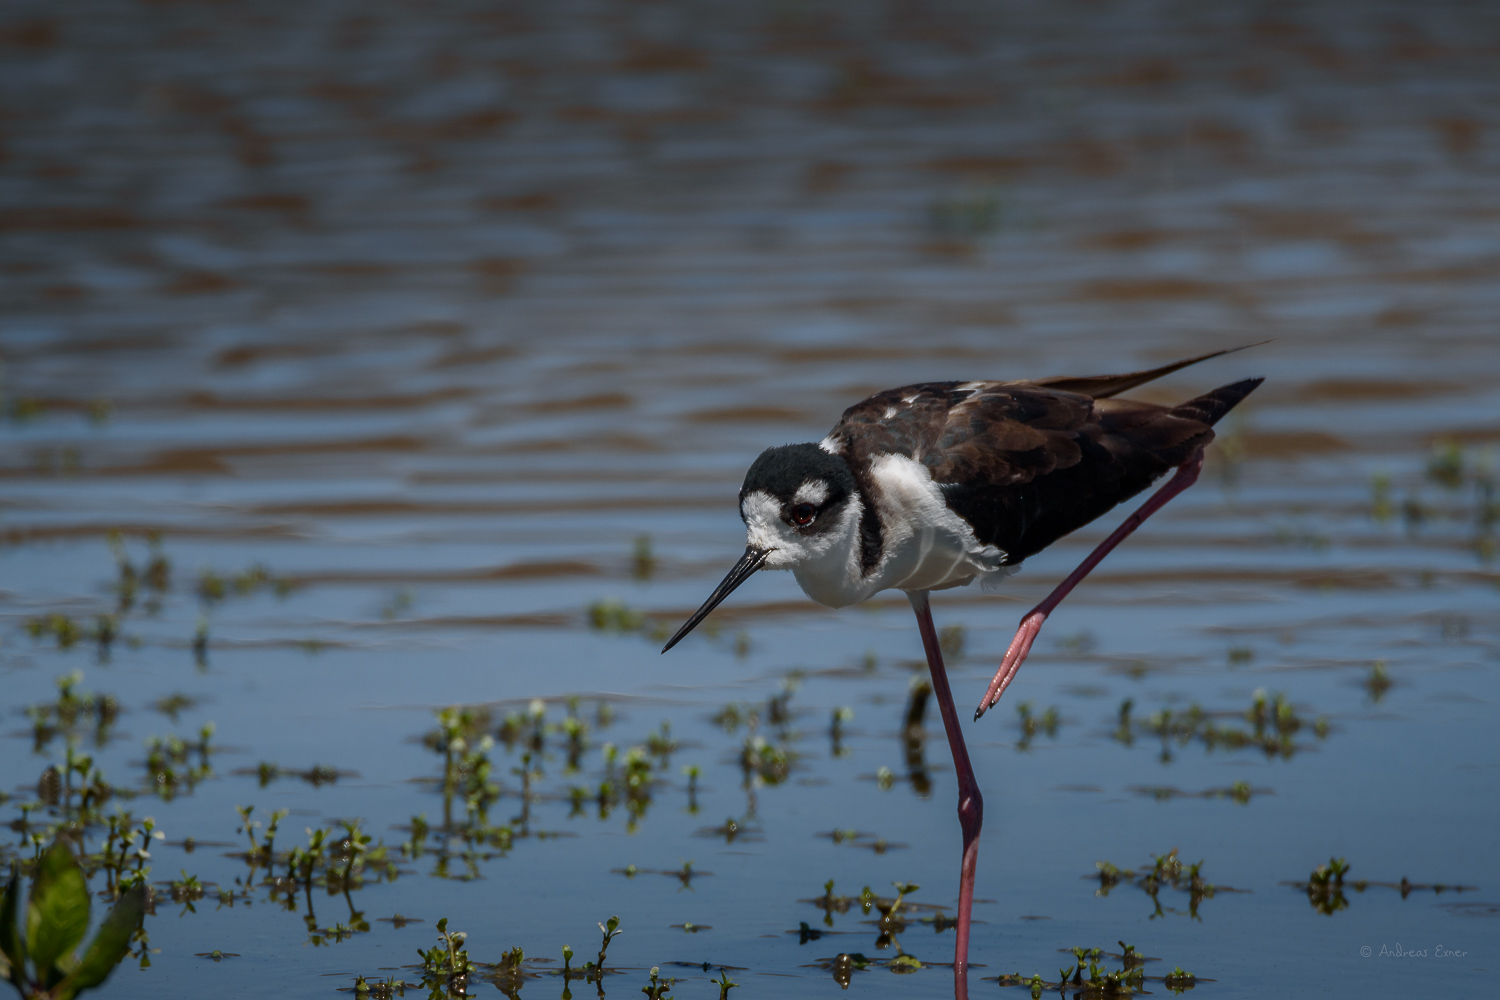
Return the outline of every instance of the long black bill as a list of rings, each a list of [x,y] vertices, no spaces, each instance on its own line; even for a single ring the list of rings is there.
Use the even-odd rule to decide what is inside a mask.
[[[704,603],[663,647],[662,653],[668,651],[697,626],[716,607],[756,571],[760,568],[770,554],[771,550],[747,546],[744,554]]]

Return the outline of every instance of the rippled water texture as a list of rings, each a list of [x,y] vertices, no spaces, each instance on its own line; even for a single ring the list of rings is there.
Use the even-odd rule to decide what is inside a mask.
[[[852,401],[907,381],[1116,372],[1271,337],[1274,342],[1176,374],[1136,395],[1167,402],[1254,374],[1267,383],[1222,425],[1202,481],[1127,542],[1056,614],[1000,708],[966,730],[986,799],[971,983],[982,994],[1002,972],[1055,979],[1076,946],[1150,955],[1147,976],[1192,971],[1198,996],[1485,995],[1496,971],[1498,702],[1495,447],[1500,438],[1500,18],[1489,4],[843,3],[49,3],[13,0],[0,12],[0,338],[5,418],[0,434],[0,765],[7,861],[78,801],[39,777],[74,745],[117,790],[101,811],[156,819],[148,954],[129,958],[106,988],[111,996],[332,996],[361,976],[406,979],[444,917],[481,964],[523,948],[525,974],[485,966],[468,991],[555,995],[563,945],[592,960],[602,920],[622,918],[605,992],[634,997],[658,965],[683,997],[711,997],[722,966],[744,997],[838,995],[834,956],[863,953],[849,996],[951,996],[952,932],[930,919],[956,901],[959,839],[952,768],[935,712],[904,729],[922,647],[899,594],[837,613],[812,605],[783,573],[757,576],[668,657],[659,642],[709,591],[745,544],[734,500],[743,469],[764,446],[819,438]],[[975,703],[1019,617],[1125,514],[1119,511],[1030,560],[999,594],[937,594],[960,707]],[[346,844],[291,882],[289,850],[356,818],[372,841],[357,872]],[[814,899],[913,882],[904,930]],[[285,808],[270,868],[248,864],[236,806],[262,824]],[[82,693],[114,696],[119,712],[99,739]],[[1344,857],[1344,887],[1305,887],[1316,866]],[[443,735],[436,711],[471,706]],[[899,954],[938,966],[893,974]]]

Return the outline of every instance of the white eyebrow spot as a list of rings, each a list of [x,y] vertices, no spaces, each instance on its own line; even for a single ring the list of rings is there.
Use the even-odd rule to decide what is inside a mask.
[[[793,497],[793,504],[810,503],[816,506],[820,506],[828,499],[829,491],[827,483],[822,480],[810,480],[800,485]]]

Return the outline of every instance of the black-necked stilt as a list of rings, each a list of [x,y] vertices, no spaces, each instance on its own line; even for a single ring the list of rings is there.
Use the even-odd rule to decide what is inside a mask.
[[[749,468],[738,498],[749,541],[743,557],[662,650],[670,649],[759,568],[791,570],[808,597],[831,607],[846,607],[887,589],[904,590],[916,614],[932,679],[957,772],[963,848],[954,973],[964,983],[982,802],[966,750],[929,608],[929,591],[1001,579],[1017,570],[1023,560],[1140,492],[1175,466],[1174,477],[1091,553],[1021,624],[974,717],[995,704],[1021,665],[1046,617],[1107,554],[1154,512],[1196,481],[1215,423],[1261,383],[1261,378],[1238,381],[1171,407],[1112,398],[1146,382],[1229,351],[1221,351],[1130,374],[1017,381],[927,382],[881,392],[849,408],[822,442],[775,447],[763,452]]]

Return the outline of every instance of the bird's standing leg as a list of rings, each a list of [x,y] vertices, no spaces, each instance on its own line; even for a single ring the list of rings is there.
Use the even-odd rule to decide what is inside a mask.
[[[1175,475],[1089,555],[1047,598],[1024,616],[995,676],[975,713],[976,720],[997,702],[1025,659],[1045,619],[1072,590],[1122,541],[1132,533],[1149,517],[1177,495],[1195,483],[1205,458],[1201,448],[1179,467]]]
[[[946,675],[940,644],[933,625],[927,591],[912,591],[906,593],[916,614],[932,680],[933,690],[938,702],[955,766],[959,789],[958,813],[962,830],[963,848],[954,963],[955,979],[960,991],[966,994],[966,975],[971,911],[974,891],[978,844],[983,814],[983,802],[964,742],[959,718]]]

